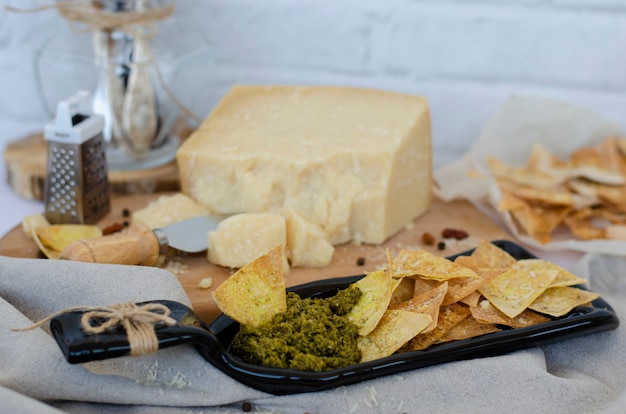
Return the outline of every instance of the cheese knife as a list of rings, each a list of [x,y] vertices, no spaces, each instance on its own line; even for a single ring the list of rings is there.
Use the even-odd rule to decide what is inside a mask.
[[[151,266],[156,264],[159,256],[167,253],[169,247],[189,253],[198,253],[208,249],[208,233],[218,228],[221,218],[216,216],[200,216],[185,220],[161,228],[153,229],[137,225],[131,225],[127,231],[97,238],[76,241],[67,246],[60,254],[61,259],[98,263],[141,265]]]

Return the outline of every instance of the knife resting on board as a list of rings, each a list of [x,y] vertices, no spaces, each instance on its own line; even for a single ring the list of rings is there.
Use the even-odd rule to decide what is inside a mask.
[[[199,216],[157,229],[152,230],[142,226],[131,225],[126,232],[90,239],[76,241],[67,246],[61,253],[60,258],[77,261],[99,263],[153,266],[157,261],[159,256],[165,253],[169,247],[189,253],[198,253],[208,249],[208,233],[217,229],[220,219],[213,216]]]

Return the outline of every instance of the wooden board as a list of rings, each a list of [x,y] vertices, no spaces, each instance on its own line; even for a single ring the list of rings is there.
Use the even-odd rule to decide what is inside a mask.
[[[45,181],[47,169],[47,144],[42,134],[38,133],[11,142],[5,147],[4,157],[7,170],[7,179],[10,186],[21,196],[28,199],[43,200],[45,196]],[[176,191],[180,188],[177,164],[173,161],[158,167],[140,170],[116,171],[109,171],[108,177],[112,194],[117,195],[146,194],[168,191]]]
[[[387,262],[386,249],[390,249],[393,255],[403,248],[423,248],[431,252],[444,256],[451,255],[473,247],[481,239],[493,240],[511,238],[507,233],[464,200],[447,203],[435,200],[429,212],[417,219],[382,245],[360,245],[348,244],[337,246],[331,264],[324,268],[293,268],[286,278],[287,287],[319,279],[355,275],[378,268]],[[220,314],[209,292],[227,278],[234,270],[209,264],[204,253],[195,255],[178,255],[168,258],[169,263],[186,269],[175,273],[188,296],[194,308],[205,321],[209,322]],[[32,258],[42,257],[34,241],[26,236],[19,225],[0,239],[0,255],[13,257]],[[114,223],[122,223],[130,219],[123,215],[125,209],[132,211],[142,208],[159,196],[153,194],[121,197],[112,199],[112,212],[98,224],[103,228]],[[449,243],[444,250],[438,250],[436,246],[427,246],[421,241],[423,233],[428,232],[440,240],[441,231],[446,228],[464,229],[471,237],[458,243]],[[198,287],[199,281],[210,276],[213,280],[212,289],[202,289]],[[358,264],[359,258],[366,259],[363,265]]]

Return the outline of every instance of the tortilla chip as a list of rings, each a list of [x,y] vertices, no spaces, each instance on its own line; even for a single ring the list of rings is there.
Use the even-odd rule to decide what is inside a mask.
[[[59,224],[57,225],[41,226],[33,228],[33,237],[40,248],[48,258],[57,259],[60,257],[60,253],[70,244],[75,241],[94,238],[102,237],[102,230],[98,227],[94,225],[70,224]]]
[[[551,238],[550,234],[547,230],[541,215],[541,209],[536,207],[528,206],[527,208],[523,208],[512,210],[510,211],[511,215],[518,224],[524,231],[528,235],[543,244],[550,242]]]
[[[516,196],[510,191],[505,190],[501,189],[501,195],[500,200],[496,208],[498,211],[502,212],[521,208],[525,208],[528,206],[528,202]]]
[[[526,309],[514,318],[510,318],[493,306],[489,301],[485,299],[479,302],[478,306],[470,307],[470,311],[474,319],[481,323],[488,324],[495,324],[508,326],[514,328],[520,328],[550,321],[551,319],[537,313],[531,310]]]
[[[358,346],[362,355],[361,362],[366,362],[391,355],[419,333],[427,326],[431,323],[432,319],[429,315],[400,310],[388,310],[383,315],[380,321],[374,330],[366,336],[358,338]]]
[[[387,270],[378,270],[368,274],[354,284],[360,289],[362,294],[360,299],[348,314],[348,319],[360,328],[359,333],[361,336],[365,336],[372,332],[382,317],[390,302],[392,293],[392,281],[391,272]]]
[[[587,283],[588,281],[575,275],[558,265],[554,263],[541,259],[521,259],[512,267],[515,269],[521,269],[529,267],[533,268],[536,270],[542,269],[553,270],[557,270],[559,273],[549,287],[570,286]]]
[[[470,307],[477,306],[477,305],[479,301],[482,296],[478,291],[474,291],[465,297],[460,299],[459,302],[464,304]]]
[[[605,227],[605,235],[607,239],[614,240],[626,240],[626,225],[622,224],[613,224]]]
[[[573,203],[572,193],[564,186],[542,187],[534,187],[515,184],[496,179],[496,182],[501,191],[507,191],[511,193],[515,196],[534,203],[556,206],[571,206]]]
[[[427,292],[435,288],[440,283],[435,280],[430,280],[422,279],[417,277],[412,278],[414,281],[414,291],[413,296],[418,296]]]
[[[576,237],[583,240],[589,240],[605,238],[605,228],[597,227],[594,223],[594,216],[591,209],[584,209],[564,219],[564,222]]]
[[[46,227],[52,225],[48,221],[43,214],[37,213],[38,214],[27,215],[22,221],[22,229],[26,236],[30,238],[34,238],[34,232],[36,228],[42,227]]]
[[[491,155],[487,160],[489,166],[494,176],[498,178],[518,185],[542,188],[551,188],[558,184],[561,180],[553,175],[547,174],[540,171],[534,170],[524,167],[512,167],[505,164],[498,160]]]
[[[570,287],[554,287],[548,289],[531,304],[528,308],[538,312],[556,317],[564,316],[576,307],[592,301],[600,297],[599,294],[581,289]]]
[[[617,206],[622,206],[622,207],[626,205],[626,186],[617,186],[603,185],[599,184],[597,188],[598,196],[604,201]]]
[[[415,280],[411,278],[403,278],[398,281],[396,286],[393,290],[392,295],[390,301],[390,305],[396,304],[410,299],[414,296],[415,284]]]
[[[562,181],[564,180],[565,176],[561,169],[565,167],[566,163],[554,155],[540,143],[534,143],[528,161],[528,168],[532,170],[542,172],[550,175]]]
[[[279,245],[238,270],[211,293],[220,310],[225,314],[241,324],[257,327],[270,321],[275,315],[286,311],[286,297],[283,258],[283,246]]]
[[[474,319],[467,317],[451,328],[438,342],[440,343],[467,339],[491,333],[498,332],[502,330],[494,324],[489,324],[481,323]]]
[[[567,169],[568,177],[581,177],[599,183],[611,185],[621,185],[626,183],[625,178],[620,170],[620,157],[618,149],[613,141],[610,138],[601,142],[595,147],[584,147],[577,150],[571,154]]]
[[[491,268],[506,269],[518,261],[509,253],[486,240],[482,240],[471,254],[471,257],[473,262],[477,268]]]
[[[416,296],[411,299],[389,307],[389,309],[396,310],[402,310],[429,315],[432,319],[432,323],[423,330],[424,333],[429,332],[437,326],[438,316],[441,304],[446,294],[448,285],[447,282],[443,282],[437,287],[420,295]]]
[[[437,326],[435,329],[427,333],[423,333],[419,334],[409,341],[401,350],[406,351],[422,350],[427,348],[433,344],[439,342],[451,328],[470,315],[470,311],[468,307],[456,303],[441,307],[439,314]]]
[[[398,273],[404,272],[408,275],[416,275],[422,278],[440,281],[440,282],[454,278],[463,277],[480,278],[475,272],[468,268],[455,263],[446,258],[435,255],[424,250],[402,250],[396,258],[394,267]]]
[[[553,281],[557,276],[559,272],[553,269],[546,270],[542,269],[536,270],[531,267],[526,267],[522,269],[509,269],[496,277],[477,290],[497,308],[509,317],[513,318],[518,315],[525,309],[550,286]]]
[[[448,290],[445,298],[442,304],[447,305],[458,301],[477,291],[477,289],[500,274],[505,270],[499,269],[476,269],[476,273],[480,276],[477,278],[456,278],[448,281]],[[469,256],[460,256],[455,259],[455,263],[466,263],[475,267],[475,263],[469,263],[474,260]]]

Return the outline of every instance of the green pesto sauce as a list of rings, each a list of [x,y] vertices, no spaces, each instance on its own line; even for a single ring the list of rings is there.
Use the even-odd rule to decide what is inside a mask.
[[[257,328],[241,325],[232,343],[232,353],[248,363],[270,367],[283,368],[305,371],[322,372],[358,363],[362,357],[357,345],[358,327],[348,320],[347,315],[361,297],[361,291],[353,285],[340,291],[335,296],[327,298],[301,298],[293,292],[287,293],[287,307],[285,312],[278,314],[268,323]]]

